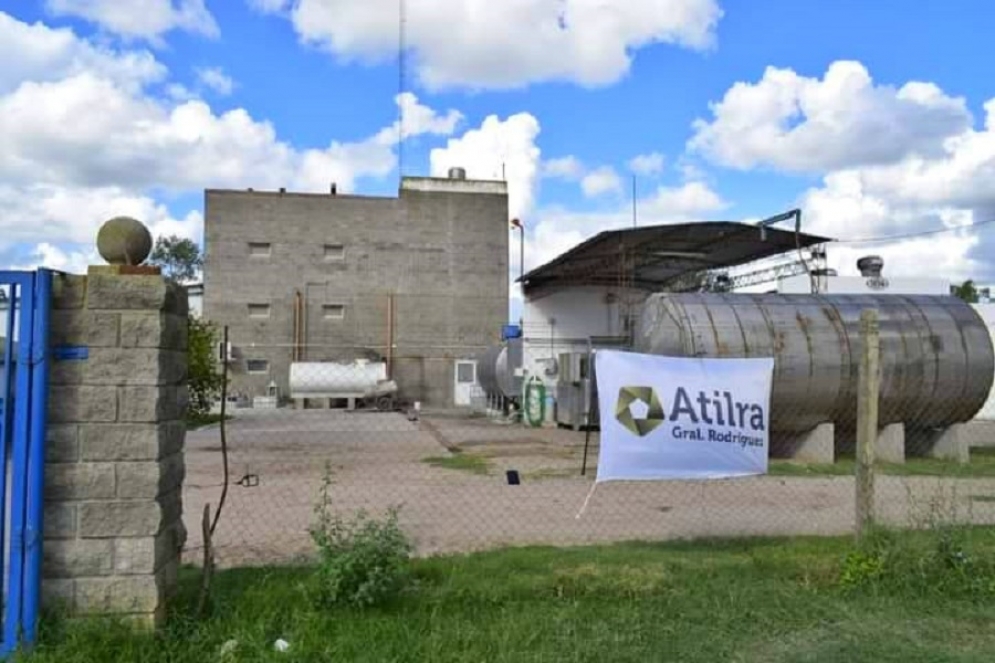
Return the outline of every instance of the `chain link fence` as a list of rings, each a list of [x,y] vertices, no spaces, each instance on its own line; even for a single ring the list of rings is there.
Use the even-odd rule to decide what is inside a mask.
[[[229,491],[212,542],[219,566],[283,564],[307,559],[314,550],[308,533],[325,473],[330,475],[332,507],[344,517],[362,510],[377,515],[399,506],[400,522],[421,555],[467,552],[512,545],[567,546],[625,541],[754,536],[845,535],[856,531],[857,376],[861,348],[852,347],[838,375],[792,376],[790,361],[778,369],[771,409],[771,459],[768,475],[730,480],[601,483],[582,512],[596,474],[600,444],[596,415],[586,409],[591,349],[626,345],[604,339],[555,339],[547,346],[526,340],[525,365],[545,381],[549,394],[543,421],[529,426],[516,403],[486,394],[477,381],[476,346],[436,354],[378,350],[370,363],[322,362],[285,383],[248,365],[246,357],[231,368],[232,391],[223,452],[221,425],[187,433],[185,502],[189,550],[201,548],[199,517],[206,503],[218,504],[227,462]],[[874,467],[873,516],[877,522],[894,527],[921,527],[942,524],[995,525],[995,422],[975,418],[981,386],[967,386],[971,365],[929,362],[938,339],[924,336],[913,349],[887,318],[880,325],[881,380]],[[827,392],[835,396],[834,427],[811,424],[814,406]],[[290,357],[290,347],[254,345],[254,357]],[[741,325],[717,322],[714,327],[716,343],[741,333]],[[275,387],[264,396],[237,396],[247,380]],[[248,346],[232,337],[234,347]]]

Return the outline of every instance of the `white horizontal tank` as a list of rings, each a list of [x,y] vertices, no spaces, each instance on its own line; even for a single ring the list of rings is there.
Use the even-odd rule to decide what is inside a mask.
[[[351,363],[321,362],[295,362],[290,365],[289,384],[292,399],[312,398],[340,398],[348,396],[363,396],[376,392],[379,385],[387,379],[387,368],[385,362],[370,362],[361,360]]]

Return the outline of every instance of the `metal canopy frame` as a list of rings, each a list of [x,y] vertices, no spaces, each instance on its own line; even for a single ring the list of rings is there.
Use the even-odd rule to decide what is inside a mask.
[[[732,267],[769,257],[828,242],[829,238],[798,232],[728,221],[712,221],[653,226],[605,231],[583,242],[550,262],[527,273],[520,279],[527,293],[563,285],[617,286],[619,282],[619,267],[624,263],[629,274],[625,280],[629,286],[652,291],[664,290],[683,276],[700,271]]]

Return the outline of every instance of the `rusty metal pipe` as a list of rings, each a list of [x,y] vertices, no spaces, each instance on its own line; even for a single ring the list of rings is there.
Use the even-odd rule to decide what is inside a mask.
[[[387,299],[387,350],[386,354],[387,374],[387,379],[392,379],[393,352],[394,318],[393,320],[394,308],[394,294],[388,294]]]
[[[301,295],[299,290],[295,290],[293,308],[293,333],[292,356],[292,361],[296,362],[300,360],[301,322]]]

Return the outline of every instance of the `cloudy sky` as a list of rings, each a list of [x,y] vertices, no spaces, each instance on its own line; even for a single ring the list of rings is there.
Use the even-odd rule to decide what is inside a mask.
[[[93,260],[94,231],[110,215],[133,214],[159,233],[201,237],[203,188],[220,186],[325,191],[333,180],[341,191],[376,194],[396,193],[399,164],[398,103],[405,107],[402,172],[408,175],[443,174],[452,165],[464,166],[473,178],[508,178],[513,212],[528,226],[527,267],[535,266],[597,231],[629,223],[634,176],[641,224],[717,219],[756,219],[800,206],[805,229],[840,239],[829,251],[831,265],[853,274],[855,257],[871,252],[885,255],[889,273],[995,281],[995,84],[990,67],[995,5],[985,0],[957,0],[955,12],[942,3],[899,0],[808,2],[787,0],[406,0],[406,92],[398,95],[399,0],[4,0],[0,10],[0,267],[25,268],[40,264],[76,272]]]

